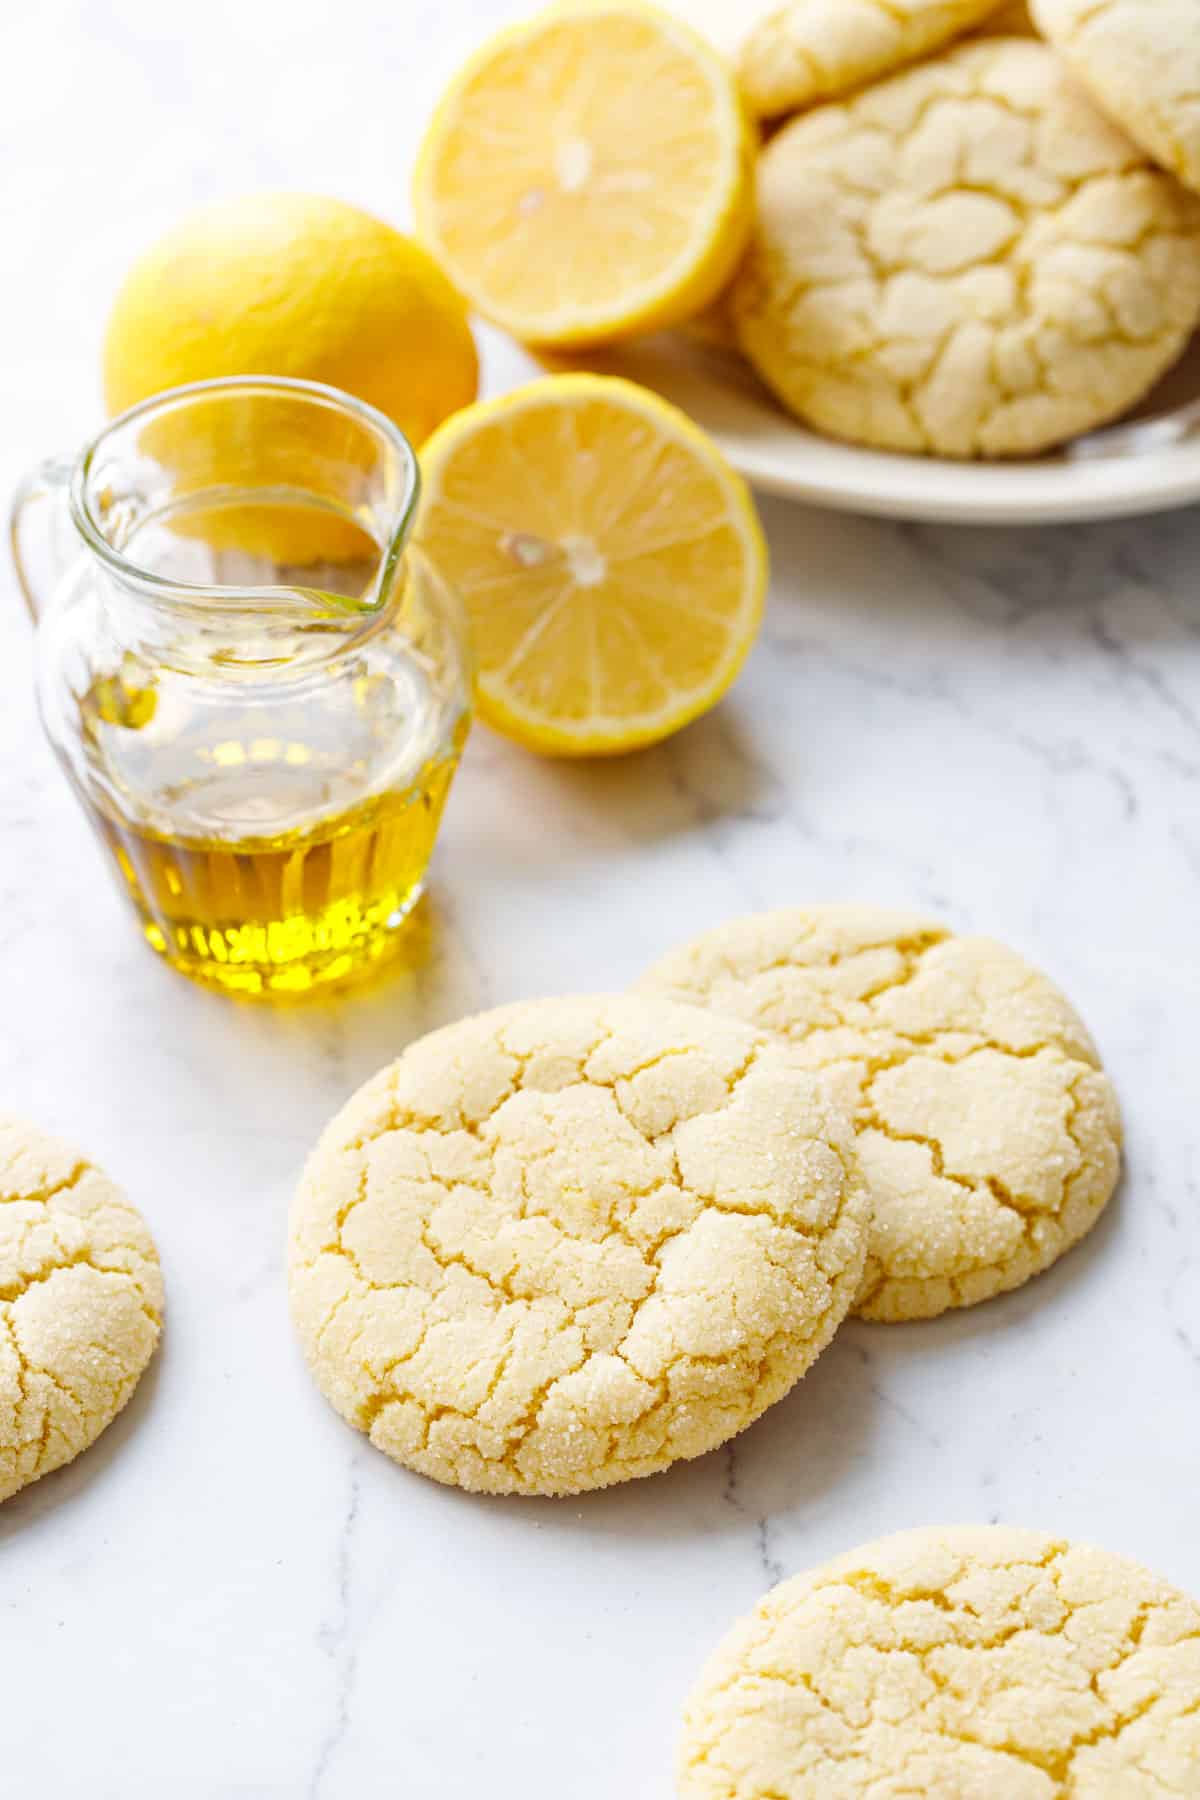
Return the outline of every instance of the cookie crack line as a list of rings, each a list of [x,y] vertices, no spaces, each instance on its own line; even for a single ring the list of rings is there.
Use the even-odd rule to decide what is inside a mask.
[[[846,1021],[831,1026],[815,1027],[802,1042],[807,1046],[818,1043],[826,1034],[842,1030],[880,1033],[897,1040],[898,1048],[873,1055],[868,1049],[859,1054],[852,1048],[835,1049],[826,1060],[802,1065],[807,1070],[827,1073],[840,1067],[855,1067],[871,1078],[908,1063],[918,1056],[951,1067],[958,1067],[987,1052],[1014,1061],[1031,1061],[1047,1055],[1058,1055],[1064,1063],[1077,1065],[1081,1072],[1102,1073],[1098,1062],[1086,1060],[1061,1040],[1049,1039],[1018,1047],[997,1038],[991,1038],[964,1027],[950,1026],[921,1033],[886,1024]],[[962,1043],[963,1038],[975,1041]]]
[[[137,1277],[132,1271],[103,1264],[96,1261],[92,1249],[88,1247],[78,1251],[60,1255],[48,1266],[10,1281],[0,1280],[0,1305],[12,1305],[31,1289],[51,1281],[59,1274],[77,1268],[86,1268],[96,1275],[128,1284],[140,1294],[142,1289]],[[146,1311],[157,1320],[157,1315],[147,1306]]]
[[[88,1160],[80,1158],[63,1181],[34,1189],[9,1189],[0,1187],[0,1205],[18,1203],[23,1203],[49,1206],[52,1201],[65,1193],[73,1191],[86,1174],[98,1172]]]
[[[837,968],[878,951],[896,951],[905,961],[905,967],[895,976],[883,978],[877,985],[858,997],[865,1003],[906,984],[919,972],[920,960],[930,951],[948,940],[950,933],[942,928],[933,928],[898,938],[885,938],[841,950],[833,950],[816,962],[785,954],[754,965],[754,975],[774,973],[790,970],[798,973]],[[721,965],[729,978],[738,979],[742,973],[740,963],[726,961]],[[818,928],[814,926],[800,938],[801,944],[812,942]]]
[[[873,1107],[866,1105],[859,1114],[861,1128],[874,1131],[892,1143],[911,1143],[922,1147],[929,1151],[933,1175],[973,1195],[988,1194],[1001,1206],[1015,1214],[1028,1225],[1041,1221],[1052,1221],[1055,1215],[1048,1209],[1038,1208],[1032,1200],[1023,1196],[1019,1198],[994,1175],[976,1176],[947,1167],[944,1148],[936,1137],[913,1132],[902,1132],[889,1125]]]

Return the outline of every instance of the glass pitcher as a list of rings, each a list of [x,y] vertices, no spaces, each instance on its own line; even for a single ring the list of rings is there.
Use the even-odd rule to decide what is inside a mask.
[[[290,379],[245,378],[201,382],[160,395],[114,420],[75,460],[50,462],[25,482],[14,503],[11,541],[20,582],[38,626],[37,693],[44,726],[153,948],[190,977],[249,995],[291,994],[346,977],[386,956],[418,895],[469,722],[471,673],[465,623],[455,595],[419,550],[407,544],[418,492],[417,460],[403,435],[376,410],[334,389]],[[41,549],[49,586],[39,601],[29,566],[31,508],[51,502]]]

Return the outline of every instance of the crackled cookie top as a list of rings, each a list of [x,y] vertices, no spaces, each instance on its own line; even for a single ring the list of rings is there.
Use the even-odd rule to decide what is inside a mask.
[[[824,432],[881,448],[962,458],[1033,454],[1116,417],[1139,399],[1183,350],[1200,315],[1200,206],[1090,103],[1049,48],[1033,40],[984,38],[788,125],[767,145],[758,166],[758,220],[750,251],[733,289],[731,308],[743,349],[784,405]]]
[[[776,1587],[715,1651],[688,1703],[679,1764],[679,1793],[686,1800],[896,1800],[917,1795],[960,1800],[1110,1800],[1196,1794],[1200,1755],[1200,1606],[1128,1559],[1024,1529],[970,1527],[910,1531],[875,1542]]]
[[[922,58],[971,29],[996,10],[1001,0],[794,0],[755,23],[741,49],[738,78],[751,109],[763,117],[799,110],[842,96]]]
[[[711,1006],[788,1040],[799,1065],[825,1073],[839,1099],[856,1114],[858,1156],[875,1211],[857,1313],[890,1321],[929,1317],[1015,1287],[1053,1262],[1091,1227],[1112,1194],[1119,1168],[1120,1126],[1116,1100],[1086,1029],[1060,990],[1006,947],[989,939],[961,936],[920,915],[874,907],[833,905],[750,916],[719,927],[662,959],[641,984],[682,1000]]]
[[[129,1399],[154,1350],[159,1333],[164,1291],[155,1246],[141,1217],[109,1179],[78,1154],[37,1129],[10,1116],[0,1114],[0,1500],[75,1457],[99,1436]]]
[[[652,1472],[711,1449],[751,1422],[802,1375],[844,1317],[862,1276],[867,1209],[852,1157],[849,1116],[778,1047],[744,1025],[653,996],[530,1001],[465,1020],[420,1040],[364,1087],[332,1122],[309,1162],[293,1209],[289,1276],[293,1316],[318,1385],[340,1412],[394,1458],[443,1482],[495,1493],[573,1493]]]
[[[1200,0],[1034,0],[1033,11],[1042,31],[1101,105],[1158,161],[1194,189],[1200,190]]]

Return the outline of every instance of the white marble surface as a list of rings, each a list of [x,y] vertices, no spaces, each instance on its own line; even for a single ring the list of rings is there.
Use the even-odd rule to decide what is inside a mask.
[[[776,571],[766,631],[737,690],[719,712],[661,750],[606,768],[538,765],[478,730],[452,801],[419,966],[360,996],[281,1014],[237,1006],[179,981],[137,942],[33,720],[27,631],[6,569],[0,611],[0,1100],[81,1141],[125,1183],[158,1234],[170,1287],[163,1354],[126,1414],[87,1457],[5,1505],[0,1516],[0,1707],[6,1792],[106,1800],[237,1797],[666,1800],[677,1707],[709,1642],[776,1577],[866,1537],[913,1523],[994,1519],[1048,1526],[1140,1555],[1200,1592],[1200,1119],[1196,1105],[1200,864],[1200,512],[1088,531],[991,533],[890,527],[765,505]],[[791,1398],[725,1452],[631,1488],[557,1505],[470,1499],[400,1472],[340,1423],[314,1392],[290,1337],[280,1273],[285,1204],[303,1154],[327,1115],[359,1081],[426,1026],[510,997],[623,983],[677,936],[764,904],[842,896],[916,903],[1007,938],[1060,977],[1094,1025],[1128,1110],[1129,1169],[1118,1203],[1088,1243],[1031,1288],[972,1312],[909,1328],[849,1326]],[[214,0],[192,10],[154,0],[46,0],[6,18],[0,483],[41,451],[73,444],[97,421],[97,345],[107,297],[129,257],[191,201],[254,183],[324,188],[403,218],[406,168],[430,91],[504,2]]]

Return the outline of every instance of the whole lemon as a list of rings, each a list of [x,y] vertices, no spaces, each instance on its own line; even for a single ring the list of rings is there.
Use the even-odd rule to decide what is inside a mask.
[[[417,446],[449,414],[475,399],[479,364],[464,304],[434,260],[415,242],[366,212],[331,198],[286,192],[257,192],[212,205],[190,215],[134,265],[118,294],[107,327],[103,361],[106,405],[115,414],[166,388],[217,376],[265,374],[316,380],[344,389],[386,413]]]

